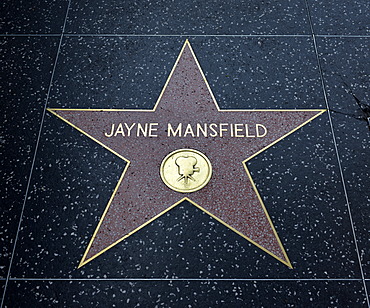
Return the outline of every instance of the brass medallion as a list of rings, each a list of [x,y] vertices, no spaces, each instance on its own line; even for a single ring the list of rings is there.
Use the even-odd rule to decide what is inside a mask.
[[[160,169],[161,178],[166,185],[174,191],[186,193],[198,191],[208,183],[212,175],[212,167],[208,158],[201,152],[191,149],[179,149],[166,156],[162,162]]]

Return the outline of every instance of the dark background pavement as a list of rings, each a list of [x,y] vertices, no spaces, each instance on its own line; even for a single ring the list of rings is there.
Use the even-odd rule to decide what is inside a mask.
[[[303,0],[275,1],[146,1],[4,0],[0,5],[0,94],[2,117],[0,128],[1,203],[0,222],[0,282],[3,307],[71,307],[92,306],[149,307],[368,307],[369,303],[366,287],[370,286],[369,228],[370,184],[370,130],[366,120],[369,114],[369,4],[366,0],[323,1]],[[189,39],[220,107],[226,109],[290,109],[329,108],[328,112],[248,162],[249,168],[294,268],[290,269],[187,202],[183,203],[80,269],[78,263],[125,165],[123,161],[47,112],[46,108],[99,108],[152,109],[185,40]]]

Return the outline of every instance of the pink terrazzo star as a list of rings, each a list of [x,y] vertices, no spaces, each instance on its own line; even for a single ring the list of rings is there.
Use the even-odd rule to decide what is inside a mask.
[[[186,41],[163,90],[153,110],[144,110],[48,109],[54,114],[112,152],[128,162],[81,261],[79,267],[84,265],[152,221],[184,200],[187,200],[286,265],[292,267],[289,259],[283,247],[247,168],[245,162],[321,114],[325,110],[220,110],[211,91],[188,41]],[[184,148],[197,150],[206,155],[212,164],[213,172],[211,180],[204,188],[192,193],[181,193],[172,190],[163,183],[160,176],[160,166],[163,159],[171,152]],[[182,125],[176,136],[168,133],[169,122],[174,129]],[[197,125],[207,126],[208,132],[196,131]],[[216,134],[210,129],[213,122]]]

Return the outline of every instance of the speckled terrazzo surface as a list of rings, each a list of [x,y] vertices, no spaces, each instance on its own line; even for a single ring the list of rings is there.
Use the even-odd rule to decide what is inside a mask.
[[[0,94],[2,109],[0,132],[1,187],[0,242],[0,282],[3,307],[87,306],[164,307],[368,307],[369,270],[370,132],[366,119],[369,115],[369,5],[367,1],[235,1],[226,2],[174,1],[41,1],[5,1],[0,4]],[[184,42],[189,40],[221,109],[326,109],[330,110],[247,162],[249,170],[293,267],[289,268],[186,200],[78,270],[78,265],[126,164],[123,160],[48,112],[45,108],[153,109]]]

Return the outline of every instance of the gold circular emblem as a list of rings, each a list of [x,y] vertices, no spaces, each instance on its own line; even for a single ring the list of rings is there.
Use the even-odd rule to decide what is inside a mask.
[[[168,187],[175,191],[185,193],[194,192],[204,187],[210,180],[212,173],[212,167],[208,158],[201,152],[191,149],[181,149],[174,151],[167,155],[162,162],[160,169],[160,174],[163,181]]]

